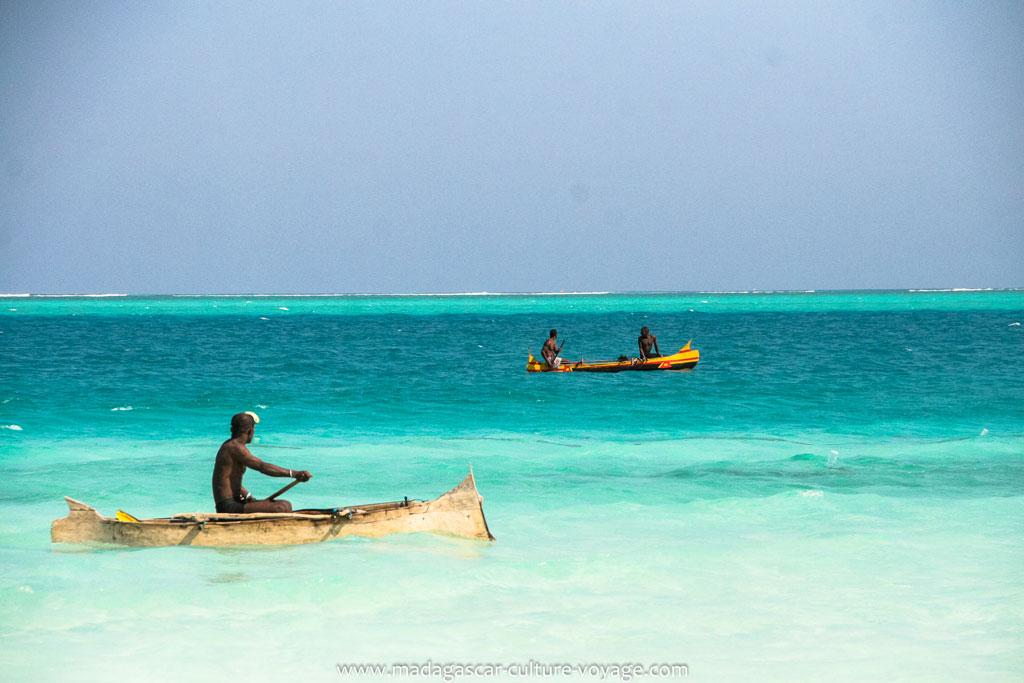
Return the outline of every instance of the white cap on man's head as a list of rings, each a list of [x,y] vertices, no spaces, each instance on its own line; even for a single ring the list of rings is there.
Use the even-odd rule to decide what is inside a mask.
[[[245,414],[251,416],[254,422],[254,424],[258,424],[260,423],[260,419],[258,415],[254,412],[250,411],[245,411],[244,415]]]

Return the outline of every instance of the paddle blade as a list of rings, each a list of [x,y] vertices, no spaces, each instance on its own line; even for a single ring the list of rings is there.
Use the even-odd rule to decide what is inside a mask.
[[[121,522],[130,523],[140,523],[140,520],[139,520],[130,514],[125,511],[118,509],[115,516],[117,521]]]

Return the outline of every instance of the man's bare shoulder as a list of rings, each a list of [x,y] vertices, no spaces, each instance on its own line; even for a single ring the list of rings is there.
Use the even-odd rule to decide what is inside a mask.
[[[232,439],[228,439],[221,445],[217,455],[218,459],[222,457],[235,458],[246,455],[249,453],[247,448],[243,445]]]

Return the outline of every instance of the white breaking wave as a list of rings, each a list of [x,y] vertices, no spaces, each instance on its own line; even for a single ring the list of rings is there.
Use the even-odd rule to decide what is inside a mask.
[[[836,466],[838,462],[839,456],[839,452],[833,448],[829,453],[827,464],[828,467],[832,468]]]
[[[22,427],[16,424],[10,424],[8,425],[3,425],[1,428],[13,431],[23,431]]]
[[[100,293],[96,294],[33,294],[31,298],[99,298],[122,297],[126,297],[130,295],[123,293]]]
[[[326,295],[330,296],[341,296],[379,298],[396,297],[404,298],[409,297],[501,297],[508,296],[512,297],[535,296],[596,296],[614,294],[610,291],[594,291],[536,292],[498,292],[481,291],[477,292],[455,292],[423,293],[379,293],[371,294],[367,293],[340,295]]]
[[[577,291],[555,292],[496,292],[481,291],[477,292],[448,292],[426,293],[319,293],[297,294],[259,294],[255,293],[245,294],[172,294],[171,298],[204,298],[208,297],[227,298],[355,298],[424,297],[467,297],[490,296],[496,297],[503,296],[580,296],[607,295],[615,293],[611,291]]]
[[[923,293],[954,292],[972,292],[995,291],[995,288],[945,288],[941,289],[909,289],[908,292]]]
[[[803,290],[764,290],[755,289],[751,290],[701,290],[694,293],[701,294],[724,295],[734,294],[776,294],[799,293],[816,293],[815,289]]]
[[[111,411],[131,411],[133,410],[133,406],[129,405],[125,406],[122,406],[111,408]]]
[[[806,497],[823,497],[824,493],[820,490],[804,490],[800,491],[799,495]]]
[[[492,293],[487,295],[496,296],[520,296],[524,295],[537,296],[584,296],[607,295],[614,293],[610,291],[573,291],[571,292],[538,292],[516,293]]]
[[[24,298],[32,296],[28,293],[0,293],[0,298]]]

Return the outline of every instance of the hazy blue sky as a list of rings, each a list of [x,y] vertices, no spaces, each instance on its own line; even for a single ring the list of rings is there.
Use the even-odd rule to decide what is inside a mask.
[[[0,292],[359,292],[1024,286],[1024,2],[675,2],[665,3],[291,2],[0,2]]]

